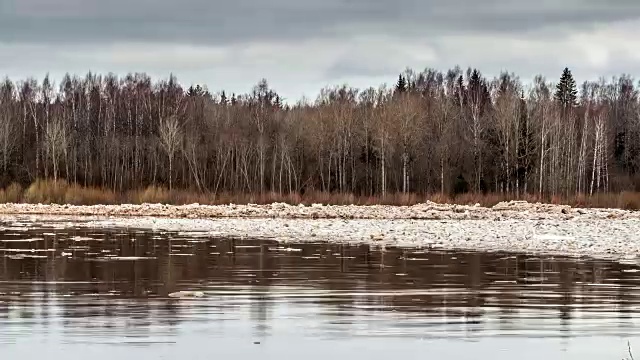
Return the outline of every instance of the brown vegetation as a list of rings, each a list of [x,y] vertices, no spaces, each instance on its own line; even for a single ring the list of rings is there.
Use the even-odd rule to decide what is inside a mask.
[[[568,68],[556,86],[540,76],[529,87],[521,83],[517,76],[506,72],[493,79],[486,79],[478,70],[454,68],[444,73],[430,69],[418,73],[408,70],[401,75],[395,87],[356,89],[345,86],[322,90],[316,101],[287,105],[263,80],[247,95],[212,94],[198,85],[185,91],[173,77],[155,84],[144,73],[124,77],[88,75],[84,78],[66,76],[57,88],[47,77],[40,83],[33,79],[15,83],[7,79],[0,86],[0,158],[2,162],[0,201],[16,201],[22,185],[26,189],[19,199],[31,202],[110,203],[129,202],[204,203],[281,201],[295,203],[410,204],[434,198],[442,202],[491,204],[504,199],[527,199],[588,206],[613,206],[637,208],[640,183],[640,97],[632,79],[626,75],[608,82],[585,82],[579,95]]]
[[[15,183],[0,191],[0,203],[27,203],[87,205],[108,204],[132,204],[155,203],[178,205],[183,205],[196,203],[206,205],[287,203],[293,205],[303,204],[309,205],[318,203],[328,205],[386,205],[409,206],[429,201],[442,204],[475,205],[490,207],[504,201],[514,200],[507,194],[489,194],[467,193],[454,196],[450,196],[439,193],[424,195],[413,193],[395,193],[382,196],[358,196],[351,194],[320,192],[307,192],[302,195],[298,193],[282,194],[271,192],[261,194],[235,193],[218,193],[181,190],[152,186],[141,189],[122,192],[115,192],[109,189],[90,187],[84,187],[61,180],[38,180],[25,189]],[[630,210],[640,210],[640,192],[623,192],[618,194],[611,193],[588,196],[581,195],[569,197],[526,195],[517,199],[533,203],[538,202],[586,208],[618,208]]]

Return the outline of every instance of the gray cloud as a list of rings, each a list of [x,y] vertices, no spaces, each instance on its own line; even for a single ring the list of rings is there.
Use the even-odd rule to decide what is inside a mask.
[[[37,42],[58,43],[140,41],[184,42],[202,44],[224,44],[261,41],[292,41],[317,38],[337,38],[365,32],[427,37],[448,34],[495,32],[515,33],[539,30],[548,27],[565,28],[588,27],[596,24],[640,18],[640,2],[626,1],[609,3],[605,1],[587,0],[520,0],[446,0],[275,0],[271,1],[253,0],[215,1],[203,0],[0,0],[0,42]]]
[[[321,87],[346,83],[359,87],[376,86],[383,82],[394,82],[399,72],[408,67],[419,70],[429,67],[445,70],[455,65],[479,67],[489,78],[504,70],[514,71],[525,81],[540,73],[554,81],[564,66],[570,66],[579,81],[622,73],[640,74],[640,40],[635,39],[640,27],[640,0],[622,0],[610,3],[598,0],[326,0],[235,0],[223,2],[199,0],[0,0],[0,70],[15,79],[33,76],[40,78],[47,72],[59,80],[65,72],[82,74],[88,71],[124,73],[140,71],[157,78],[172,72],[185,84],[203,83],[213,90],[225,89],[231,92],[248,91],[261,77],[266,77],[274,88],[290,99],[297,99],[303,94],[313,97]]]

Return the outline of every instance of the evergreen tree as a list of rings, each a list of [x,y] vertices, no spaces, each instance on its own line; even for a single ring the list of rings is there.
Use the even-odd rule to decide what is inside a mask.
[[[476,68],[471,73],[471,74],[468,80],[467,90],[468,92],[468,100],[474,104],[479,104],[483,99],[484,95],[483,82],[480,73]]]
[[[195,88],[192,84],[187,91],[187,96],[192,97],[200,96],[204,96],[206,92],[205,91],[200,85],[196,85]]]
[[[399,75],[399,78],[396,85],[396,92],[401,93],[402,93],[406,92],[407,88],[407,80],[402,75]]]
[[[468,193],[469,191],[469,184],[466,180],[462,174],[461,174],[455,179],[453,188],[454,195],[458,195]]]
[[[273,105],[275,109],[281,109],[283,108],[281,99],[279,95],[277,95],[276,94],[274,103]]]
[[[466,88],[466,92],[464,100],[464,103],[469,106],[478,106],[480,110],[480,115],[481,117],[484,113],[486,105],[491,101],[491,95],[487,83],[483,78],[479,70],[475,69],[469,72]]]
[[[223,90],[220,97],[220,103],[223,105],[227,105],[228,101],[225,91]]]
[[[566,66],[561,76],[560,81],[556,86],[556,91],[554,97],[559,102],[562,107],[566,109],[577,105],[577,88],[576,83],[569,69]]]
[[[461,104],[464,100],[465,98],[465,94],[464,96],[466,89],[464,83],[463,76],[459,75],[456,81],[455,94],[456,101]]]

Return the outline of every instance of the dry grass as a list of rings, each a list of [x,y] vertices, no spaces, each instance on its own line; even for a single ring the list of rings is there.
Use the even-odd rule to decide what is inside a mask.
[[[83,187],[76,184],[70,184],[63,180],[54,181],[50,180],[37,180],[28,187],[20,196],[14,195],[14,198],[20,198],[23,202],[30,203],[55,204],[90,205],[101,204],[116,204],[120,202],[117,194],[112,191],[105,189],[90,187]],[[4,191],[8,192],[13,187],[14,193],[22,190],[12,185]]]
[[[65,193],[64,202],[68,204],[79,205],[115,204],[119,204],[119,198],[117,194],[111,190],[92,187],[82,187],[74,184],[67,187]]]
[[[162,187],[154,186],[150,186],[145,189],[141,191],[136,191],[130,192],[126,198],[133,200],[128,202],[137,203],[164,203],[162,204],[172,203],[170,193],[168,190]]]
[[[69,184],[63,180],[54,181],[46,180],[37,180],[27,188],[23,195],[23,201],[28,203],[57,204],[62,204],[66,203],[65,195]]]
[[[389,194],[385,196],[360,196],[348,193],[333,193],[309,191],[303,194],[296,193],[282,194],[271,192],[261,194],[241,193],[211,193],[186,190],[172,190],[159,186],[150,186],[146,188],[119,193],[106,189],[82,186],[70,184],[63,180],[37,180],[24,190],[19,184],[12,184],[4,189],[0,189],[0,202],[5,203],[11,202],[72,204],[81,205],[130,203],[136,204],[147,203],[159,203],[176,205],[197,203],[202,204],[267,204],[279,202],[295,205],[300,204],[309,205],[315,203],[338,205],[373,205],[378,204],[404,206],[409,206],[429,201],[452,204],[492,206],[502,201],[519,200],[570,205],[576,207],[609,208],[619,208],[631,210],[640,210],[640,192],[629,192],[588,195],[540,197],[536,195],[524,195],[517,197],[506,194],[480,194],[470,193],[453,196],[438,193],[426,195],[411,193],[406,194],[400,193]]]
[[[16,183],[13,183],[6,188],[0,190],[0,203],[19,203],[22,199],[23,189],[21,185]]]
[[[640,193],[634,192],[624,192],[619,195],[617,201],[615,205],[612,204],[607,207],[616,207],[631,210],[640,210]]]

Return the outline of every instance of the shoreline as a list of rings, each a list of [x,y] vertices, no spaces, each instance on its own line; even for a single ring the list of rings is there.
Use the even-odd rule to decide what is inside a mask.
[[[608,208],[574,208],[570,206],[539,203],[529,203],[525,201],[500,202],[492,207],[484,207],[477,204],[473,206],[429,202],[408,206],[380,205],[331,205],[313,204],[308,206],[302,205],[291,205],[284,203],[274,203],[266,205],[251,204],[247,205],[203,205],[199,204],[179,205],[150,204],[90,205],[7,203],[0,204],[0,215],[40,215],[137,217],[142,216],[170,218],[269,218],[292,219],[381,219],[394,220],[401,219],[424,220],[493,220],[520,219],[541,220],[546,219],[569,220],[578,217],[584,219],[640,219],[640,211],[636,211]]]
[[[640,213],[614,209],[577,209],[563,206],[509,202],[490,207],[426,204],[405,207],[389,206],[293,206],[282,204],[237,206],[210,206],[196,205],[176,206],[154,205],[90,206],[0,204],[0,218],[6,232],[12,228],[12,223],[26,226],[33,222],[42,222],[56,229],[83,228],[126,228],[133,230],[180,233],[181,236],[250,238],[275,240],[285,244],[321,241],[379,246],[410,247],[438,250],[483,251],[595,258],[635,263],[640,263]]]

